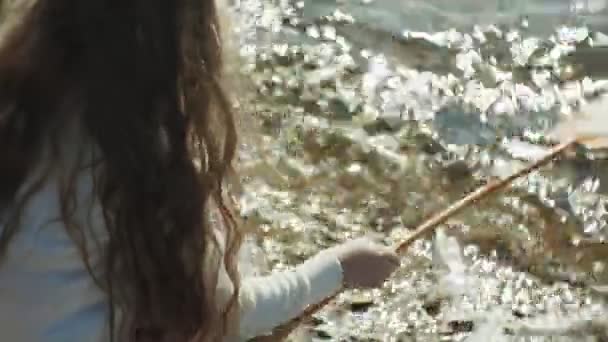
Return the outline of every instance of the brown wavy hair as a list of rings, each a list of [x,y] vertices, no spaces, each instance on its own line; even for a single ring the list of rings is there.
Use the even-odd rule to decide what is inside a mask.
[[[91,274],[109,297],[111,335],[126,340],[218,341],[227,334],[239,288],[236,257],[241,240],[222,185],[231,167],[235,153],[237,137],[231,102],[222,89],[222,53],[216,4],[209,0],[38,0],[23,15],[23,19],[4,36],[0,52],[0,206],[4,228],[0,237],[0,257],[5,254],[12,238],[19,229],[19,218],[26,200],[44,181],[59,159],[47,158],[48,168],[19,196],[22,188],[44,161],[41,156],[46,148],[58,153],[66,123],[76,121],[100,157],[85,170],[94,174],[94,193],[102,210],[107,235],[100,260],[101,272],[97,277],[92,270],[96,266],[84,226],[75,220],[75,210],[81,204],[75,194],[77,174],[83,170],[77,165],[64,172],[69,175],[60,186],[61,219],[80,250]],[[236,288],[227,305],[223,305],[216,296],[218,268],[223,264]],[[224,254],[219,250],[210,213],[218,208],[220,223],[227,241]]]

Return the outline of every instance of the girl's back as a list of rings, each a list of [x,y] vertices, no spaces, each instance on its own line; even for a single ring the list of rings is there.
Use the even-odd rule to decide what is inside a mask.
[[[23,207],[19,224],[20,228],[13,238],[0,267],[0,330],[4,341],[16,341],[99,342],[108,340],[108,327],[106,322],[109,307],[106,296],[91,276],[72,237],[68,235],[66,228],[61,218],[61,183],[66,177],[56,170],[50,172],[35,193],[27,201]],[[93,204],[94,199],[91,173],[86,169],[78,174],[74,184],[76,207],[73,218],[88,228],[87,235],[89,241],[95,241],[103,236],[103,217],[98,203]],[[74,156],[76,146],[81,146],[75,139],[66,139],[63,151],[65,157]],[[90,251],[92,259],[99,261],[99,253],[91,246]],[[29,184],[25,183],[21,189],[27,189]],[[0,227],[0,231],[6,227]]]
[[[37,0],[6,35],[0,48],[0,266],[2,311],[12,309],[15,318],[1,320],[3,334],[9,329],[37,340],[66,340],[60,335],[67,326],[75,341],[84,340],[75,333],[82,329],[87,340],[96,339],[106,322],[114,332],[130,340],[138,334],[171,334],[212,340],[222,334],[228,311],[215,296],[218,268],[225,266],[231,279],[237,285],[236,260],[232,253],[223,258],[213,239],[214,231],[208,216],[209,200],[223,201],[222,180],[235,152],[236,136],[229,104],[220,86],[221,52],[214,2],[201,0]],[[227,246],[238,246],[239,237],[228,210],[224,210]],[[70,325],[69,319],[84,320],[81,325]]]

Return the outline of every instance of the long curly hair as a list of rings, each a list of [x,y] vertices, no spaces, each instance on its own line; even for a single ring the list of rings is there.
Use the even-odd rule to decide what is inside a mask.
[[[222,52],[216,4],[210,0],[37,0],[3,39],[0,52],[0,220],[4,227],[0,235],[0,261],[19,228],[19,218],[28,197],[34,193],[54,166],[52,158],[47,158],[48,167],[33,182],[29,181],[43,162],[43,150],[58,151],[66,124],[75,119],[99,156],[86,169],[94,174],[94,195],[102,209],[106,236],[98,266],[92,254],[85,227],[74,218],[75,209],[81,205],[75,193],[77,174],[83,170],[75,165],[63,173],[70,175],[61,184],[60,199],[61,217],[70,236],[78,246],[91,275],[108,295],[111,309],[109,319],[112,339],[139,340],[218,341],[229,333],[239,288],[236,260],[241,239],[223,185],[235,155],[237,136],[230,100],[222,89]],[[220,303],[216,293],[219,267],[226,267],[235,289],[226,306]],[[227,242],[221,251],[214,232],[219,226]],[[217,211],[222,222],[212,223],[212,211]],[[103,273],[92,272],[99,266]]]

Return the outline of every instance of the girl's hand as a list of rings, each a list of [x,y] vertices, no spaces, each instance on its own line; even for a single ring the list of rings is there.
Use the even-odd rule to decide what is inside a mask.
[[[400,265],[400,260],[396,253],[387,247],[374,242],[370,239],[366,238],[359,238],[361,239],[352,240],[333,248],[337,257],[341,264],[343,271],[343,279],[345,287],[363,289],[376,288],[382,286],[385,281]]]

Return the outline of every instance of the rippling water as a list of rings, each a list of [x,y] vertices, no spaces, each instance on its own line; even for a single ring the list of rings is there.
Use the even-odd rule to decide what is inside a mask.
[[[501,0],[490,0],[486,1],[472,0],[447,1],[443,0],[414,1],[387,0],[354,1],[312,1],[305,3],[303,15],[310,18],[329,14],[337,7],[346,11],[362,21],[373,22],[379,27],[397,31],[406,29],[421,31],[434,31],[454,28],[459,29],[469,29],[474,25],[503,24],[511,24],[523,17],[527,17],[531,24],[531,29],[537,33],[548,32],[558,25],[576,23],[595,24],[599,22],[606,5],[604,0]]]
[[[439,1],[368,0],[350,1],[274,1],[242,0],[233,12],[242,61],[241,107],[247,124],[258,123],[261,135],[246,136],[241,155],[241,169],[245,177],[241,207],[246,226],[256,230],[258,272],[288,267],[337,242],[373,231],[385,234],[387,244],[398,242],[424,218],[492,178],[502,177],[546,152],[550,143],[544,134],[561,118],[573,114],[580,105],[602,95],[606,89],[603,42],[604,1]],[[303,340],[409,341],[558,341],[606,340],[605,307],[599,285],[606,284],[606,196],[604,151],[592,152],[577,147],[543,170],[517,182],[506,192],[478,204],[447,223],[448,233],[458,238],[468,273],[475,281],[474,291],[463,296],[445,296],[431,240],[417,242],[404,257],[404,265],[384,289],[362,293],[347,292],[322,312],[296,337]]]

